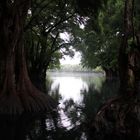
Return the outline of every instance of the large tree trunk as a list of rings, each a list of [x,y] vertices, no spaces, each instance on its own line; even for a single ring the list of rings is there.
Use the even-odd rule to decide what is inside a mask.
[[[48,93],[48,91],[46,87],[46,71],[42,71],[41,69],[39,70],[33,69],[35,70],[30,71],[30,74],[29,74],[31,78],[31,80],[36,87],[43,92]]]
[[[127,93],[127,91],[131,89],[132,85],[130,85],[134,82],[131,83],[130,81],[132,78],[132,73],[129,69],[129,56],[127,51],[128,49],[128,40],[133,37],[133,10],[134,0],[125,0],[124,17],[124,24],[122,36],[122,41],[119,52],[119,67],[120,83],[120,91],[122,94]]]
[[[125,0],[125,4],[124,21],[124,35],[122,39],[122,44],[120,48],[120,53],[119,57],[120,75],[121,92],[124,93],[128,93],[132,95],[134,95],[140,93],[140,36],[139,31],[134,32],[134,25],[133,21],[134,13],[134,0]],[[133,40],[130,47],[130,44],[128,44],[129,39]],[[139,30],[138,28],[137,30]]]
[[[122,38],[122,44],[120,48],[119,60],[120,76],[120,92],[122,96],[112,99],[107,101],[103,107],[99,110],[95,119],[96,120],[94,125],[97,129],[98,135],[103,136],[105,138],[114,139],[112,138],[119,139],[140,139],[139,132],[140,132],[139,109],[140,105],[139,102],[139,98],[140,97],[136,96],[140,91],[140,38],[139,33],[135,34],[133,24],[133,14],[134,0],[125,0],[125,5],[124,28],[124,32]],[[131,41],[129,40],[133,40],[133,41],[130,47],[128,41]],[[129,47],[131,49],[128,49],[128,45]],[[136,34],[136,39],[135,37]]]
[[[25,23],[27,12],[30,5],[30,1],[28,0],[16,0],[12,1],[4,0],[0,2],[0,9],[1,7],[0,16],[0,52],[1,58],[0,62],[1,66],[0,71],[0,85],[0,113],[15,113],[32,112],[36,112],[48,110],[54,105],[52,99],[48,96],[46,96],[34,87],[29,78],[26,66],[25,55],[24,57],[23,35],[24,23]]]
[[[133,72],[135,80],[134,86],[135,88],[135,92],[136,94],[140,93],[140,26],[139,24],[139,28],[137,32],[136,31],[136,36],[135,51],[134,49],[133,53],[132,57],[133,55],[132,59],[133,57],[133,61],[134,62],[130,63],[130,68]]]

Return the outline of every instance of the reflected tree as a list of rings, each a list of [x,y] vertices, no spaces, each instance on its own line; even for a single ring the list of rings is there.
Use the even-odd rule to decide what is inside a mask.
[[[66,139],[70,140],[73,139],[82,140],[86,140],[84,139],[90,140],[94,138],[100,138],[96,132],[96,129],[94,128],[93,121],[96,116],[96,114],[98,111],[109,98],[114,96],[118,94],[119,85],[117,81],[107,81],[105,80],[102,84],[101,89],[96,89],[95,85],[90,85],[88,90],[86,89],[81,91],[82,100],[80,103],[76,102],[73,101],[73,99],[65,100],[63,103],[62,107],[56,112],[52,114],[45,116],[34,124],[34,129],[28,133],[28,138],[31,140],[44,140],[48,139],[53,140],[61,140]],[[53,92],[53,96],[54,98],[55,96],[58,101],[62,99],[59,92],[59,85],[58,88]],[[66,127],[65,124],[67,121],[71,124],[70,125]],[[63,120],[63,115],[65,115],[65,120]]]
[[[104,81],[101,87],[101,90],[96,90],[95,86],[90,84],[88,92],[86,89],[80,92],[83,98],[83,99],[81,102],[81,103],[74,102],[73,99],[68,100],[64,101],[62,110],[66,116],[66,120],[62,120],[61,121],[62,127],[60,130],[60,126],[57,125],[57,127],[56,131],[53,135],[57,137],[53,137],[53,139],[57,138],[58,139],[75,139],[79,140],[84,139],[88,139],[88,140],[92,139],[93,135],[91,134],[95,134],[95,129],[93,132],[93,126],[92,124],[97,112],[105,102],[106,100],[115,95],[117,95],[118,91],[119,84],[114,81]],[[64,122],[65,124],[65,121],[69,121],[70,123],[70,127],[69,125],[67,130],[63,125]],[[52,131],[53,130],[48,131],[51,133]],[[58,121],[56,118],[54,119]],[[60,114],[59,115],[62,113],[60,112],[59,111]],[[56,134],[59,133],[59,135]],[[113,88],[108,88],[111,87]]]

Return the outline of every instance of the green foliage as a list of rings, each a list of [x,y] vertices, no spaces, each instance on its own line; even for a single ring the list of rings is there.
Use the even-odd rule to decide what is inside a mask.
[[[61,37],[61,34],[66,32],[70,30],[70,20],[73,16],[75,11],[71,8],[70,1],[64,1],[66,0],[61,1],[53,0],[54,1],[46,0],[36,0],[38,1],[33,1],[32,6],[29,13],[28,14],[28,18],[26,26],[26,39],[25,43],[28,51],[29,68],[34,70],[35,71],[37,69],[41,71],[43,70],[44,71],[48,69],[48,68],[59,67],[60,64],[59,59],[61,59],[63,55],[73,55],[73,53],[70,47],[72,43],[70,39],[65,40],[67,39]]]
[[[91,72],[92,70],[87,68],[83,68],[82,65],[78,64],[80,65],[74,65],[66,64],[68,65],[64,64],[66,65],[61,65],[61,67],[59,71],[68,72]]]
[[[78,34],[82,34],[79,28],[79,27],[87,22],[87,17],[90,16],[94,15],[94,18],[98,11],[104,5],[106,0],[95,1],[87,0],[89,1],[69,0],[65,1],[65,0],[60,1],[56,0],[32,0],[32,4],[30,9],[28,13],[28,16],[25,29],[26,29],[26,44],[28,52],[29,68],[31,68],[35,70],[35,66],[37,69],[41,69],[46,67],[46,69],[55,67],[55,66],[59,67],[59,59],[64,55],[73,55],[73,52],[70,46],[75,45],[76,46],[79,42],[79,38],[75,33],[79,32]],[[67,33],[68,35],[68,39],[60,37],[62,33]],[[94,22],[96,27],[97,24],[98,26],[98,24]]]
[[[122,1],[118,0],[114,1],[109,0],[107,4],[107,8],[99,12],[99,15],[97,21],[96,20],[92,26],[91,22],[92,24],[94,20],[94,18],[89,18],[87,22],[87,24],[83,32],[84,32],[84,36],[81,36],[82,40],[82,44],[77,47],[78,50],[81,51],[82,55],[82,62],[83,66],[91,68],[96,68],[97,66],[101,66],[104,70],[104,68],[108,69],[117,70],[118,68],[117,64],[118,54],[119,51],[118,51],[120,44],[120,39],[119,37],[121,33],[122,17],[122,13],[123,5]]]

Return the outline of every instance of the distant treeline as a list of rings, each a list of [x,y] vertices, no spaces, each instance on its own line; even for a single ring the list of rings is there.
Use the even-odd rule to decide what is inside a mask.
[[[77,64],[79,65],[75,65],[65,64],[66,65],[61,65],[59,69],[52,69],[48,71],[54,71],[67,72],[102,72],[104,71],[100,68],[102,67],[97,67],[96,69],[92,69],[84,67],[81,66],[83,65]]]

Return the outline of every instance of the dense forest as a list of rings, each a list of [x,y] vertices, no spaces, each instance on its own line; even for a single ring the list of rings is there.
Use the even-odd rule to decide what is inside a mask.
[[[60,59],[67,55],[73,57],[75,51],[81,52],[81,64],[83,68],[92,70],[99,67],[106,73],[106,80],[112,80],[114,77],[119,79],[119,87],[118,96],[111,98],[107,101],[98,109],[90,127],[92,132],[96,135],[97,139],[99,134],[101,139],[112,139],[133,139],[138,140],[140,137],[139,102],[140,86],[140,0],[88,0],[84,1],[76,0],[1,0],[0,3],[0,115],[15,118],[11,121],[18,123],[20,119],[28,114],[31,117],[27,122],[32,118],[39,117],[39,114],[49,114],[53,113],[57,110],[58,102],[47,93],[47,89],[46,72],[51,69],[60,67]],[[20,138],[15,138],[11,133],[11,140],[15,140]],[[44,118],[40,120],[45,121]],[[6,123],[10,121],[5,120]],[[16,129],[18,130],[19,125]]]

